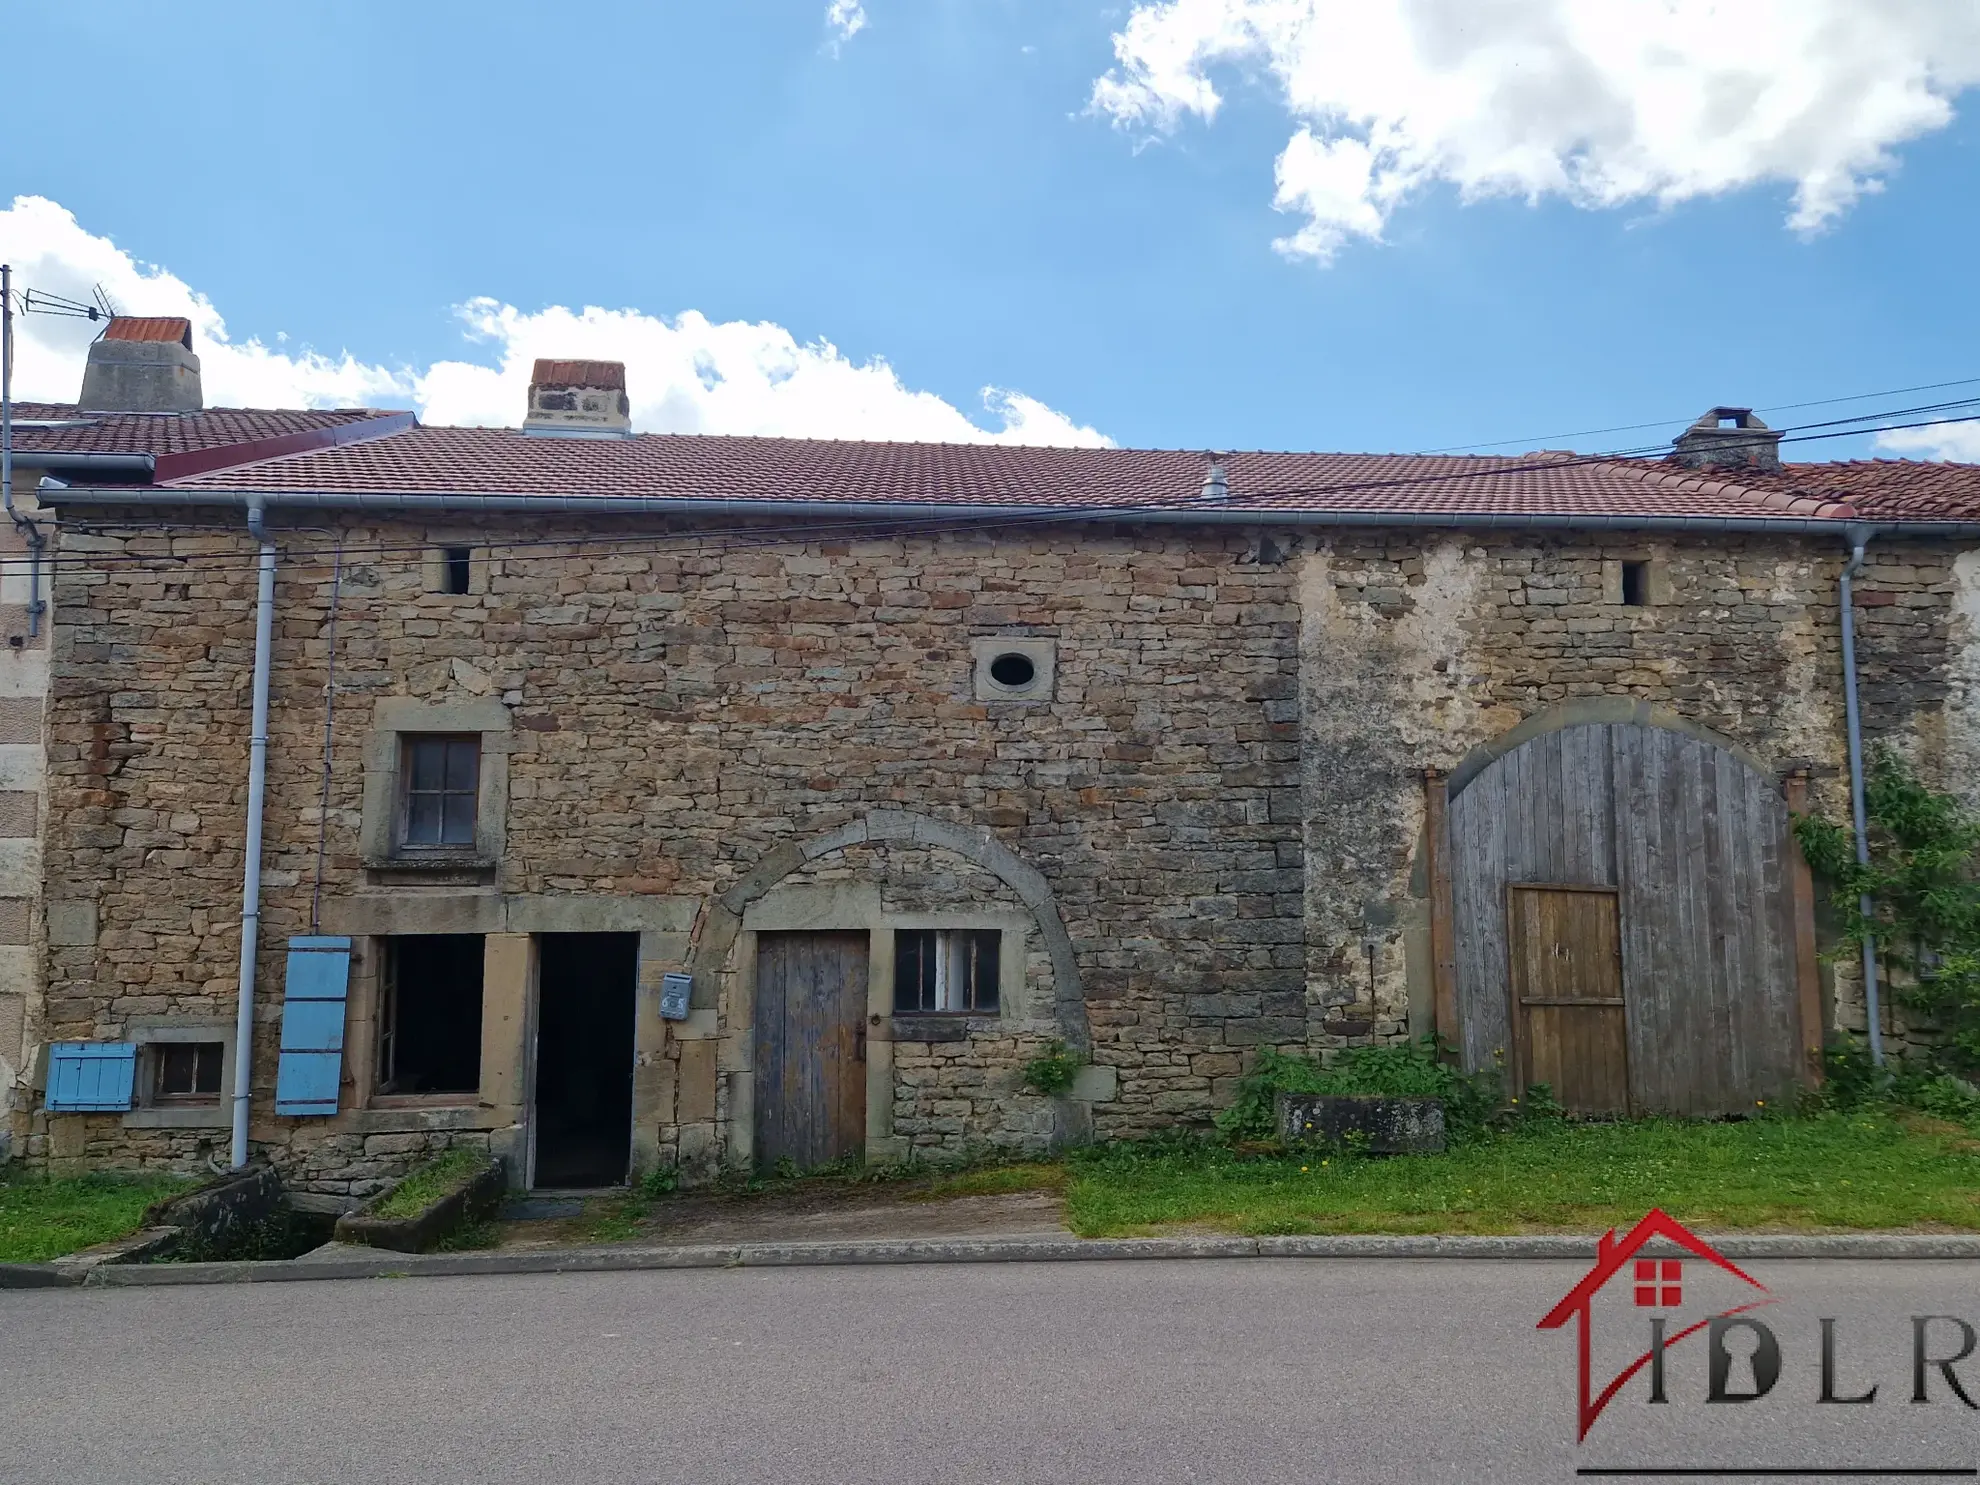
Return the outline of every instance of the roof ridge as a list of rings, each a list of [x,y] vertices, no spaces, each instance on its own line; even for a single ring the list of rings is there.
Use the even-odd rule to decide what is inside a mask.
[[[339,447],[375,442],[418,428],[417,418],[412,412],[374,412],[371,416],[328,427],[300,430],[156,457],[153,480],[162,486],[223,469],[231,473],[293,457]]]
[[[1715,479],[1692,473],[1679,473],[1647,467],[1639,461],[1612,460],[1607,462],[1628,468],[1647,483],[1670,490],[1729,496],[1747,501],[1772,511],[1821,519],[1852,520],[1858,517],[1857,507],[1850,503],[1759,489],[1731,479]]]

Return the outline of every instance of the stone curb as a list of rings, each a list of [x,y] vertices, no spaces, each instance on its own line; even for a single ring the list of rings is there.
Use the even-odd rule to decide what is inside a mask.
[[[1133,1239],[1013,1238],[732,1244],[682,1247],[588,1248],[425,1254],[354,1250],[283,1261],[168,1264],[99,1264],[80,1274],[59,1264],[0,1266],[0,1288],[59,1285],[146,1286],[471,1275],[889,1264],[1283,1258],[1326,1259],[1460,1259],[1590,1261],[1595,1243],[1592,1236],[1427,1236],[1182,1237]],[[1743,1235],[1709,1239],[1724,1256],[1735,1259],[1980,1260],[1980,1235]]]

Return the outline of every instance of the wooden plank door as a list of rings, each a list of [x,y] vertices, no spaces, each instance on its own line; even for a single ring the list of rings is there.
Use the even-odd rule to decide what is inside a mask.
[[[1621,966],[1619,904],[1616,889],[1515,883],[1508,888],[1509,961],[1520,1088],[1544,1082],[1566,1110],[1584,1114],[1626,1114],[1629,1110],[1627,1035]]]
[[[864,933],[760,933],[757,938],[754,1044],[755,1155],[759,1166],[773,1166],[787,1158],[802,1169],[864,1154],[866,1101],[865,1023],[868,992],[868,939]]]

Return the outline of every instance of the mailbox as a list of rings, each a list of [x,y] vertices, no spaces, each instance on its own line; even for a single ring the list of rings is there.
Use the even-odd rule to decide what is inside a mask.
[[[682,973],[668,973],[663,976],[660,1004],[660,1013],[663,1019],[678,1021],[689,1017],[692,986],[692,976]]]

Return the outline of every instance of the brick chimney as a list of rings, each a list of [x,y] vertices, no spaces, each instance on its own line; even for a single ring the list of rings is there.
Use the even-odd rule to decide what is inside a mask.
[[[193,352],[190,320],[185,318],[116,316],[89,349],[79,400],[80,410],[103,412],[180,413],[201,411],[203,400],[199,357]]]
[[[527,435],[602,438],[632,436],[624,363],[609,361],[539,359],[535,362],[523,430]]]
[[[1778,447],[1783,433],[1769,429],[1749,408],[1723,407],[1711,408],[1673,441],[1676,460],[1683,466],[1696,469],[1753,467],[1762,470],[1777,470],[1780,465]]]

